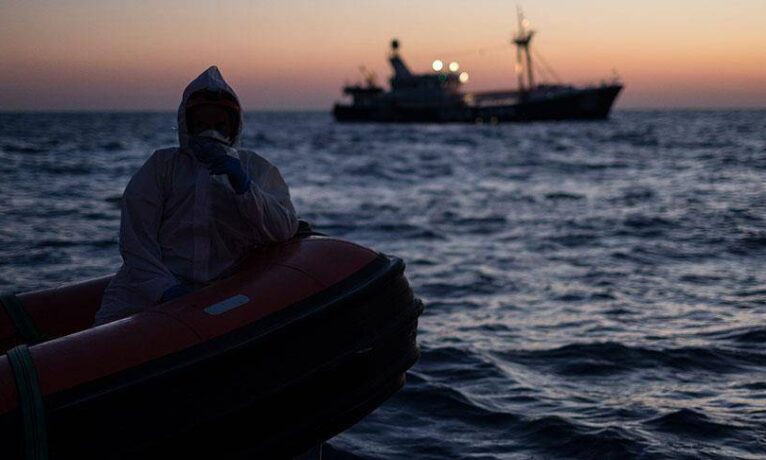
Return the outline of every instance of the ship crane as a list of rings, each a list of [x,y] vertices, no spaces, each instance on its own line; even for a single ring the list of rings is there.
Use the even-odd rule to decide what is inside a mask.
[[[376,73],[367,69],[365,65],[359,65],[359,71],[364,81],[367,88],[372,88],[377,87],[377,77]]]
[[[530,52],[530,43],[535,31],[528,28],[530,23],[524,17],[520,7],[517,7],[518,30],[512,41],[517,47],[516,73],[518,78],[519,91],[522,93],[533,90],[535,86],[531,53]]]

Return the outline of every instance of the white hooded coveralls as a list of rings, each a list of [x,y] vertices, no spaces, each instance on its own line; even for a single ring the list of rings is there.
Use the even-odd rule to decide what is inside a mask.
[[[206,164],[199,161],[189,147],[190,134],[186,125],[186,109],[190,96],[199,91],[225,92],[238,101],[236,94],[223,79],[218,69],[214,66],[206,70],[186,87],[178,112],[179,148],[158,149],[133,176],[123,193],[119,246],[124,263],[105,290],[101,307],[96,316],[96,323],[100,324],[131,315],[158,303],[166,289],[179,284],[194,288],[224,275],[253,247],[288,240],[297,232],[298,223],[287,186],[277,168],[256,153],[238,148],[243,124],[241,108],[239,112],[239,124],[229,154],[238,157],[251,179],[250,189],[241,195],[236,194],[225,175],[211,176]]]

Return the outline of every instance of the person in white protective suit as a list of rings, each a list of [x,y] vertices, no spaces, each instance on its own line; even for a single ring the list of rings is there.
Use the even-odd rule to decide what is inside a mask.
[[[119,247],[124,263],[105,291],[101,306],[96,316],[96,325],[125,317],[159,303],[179,297],[217,278],[228,275],[253,246],[266,245],[290,239],[297,231],[298,223],[287,185],[276,167],[255,153],[238,148],[243,125],[242,110],[237,96],[221,75],[214,65],[201,74],[186,87],[178,112],[179,147],[157,150],[133,176],[123,193]]]

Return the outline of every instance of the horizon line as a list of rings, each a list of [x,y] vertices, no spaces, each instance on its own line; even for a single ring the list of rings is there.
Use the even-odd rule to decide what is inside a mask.
[[[134,113],[176,113],[178,109],[0,109],[0,114],[38,114],[97,113],[123,113],[127,114]],[[766,105],[762,106],[702,106],[650,107],[620,107],[612,109],[612,113],[617,112],[667,111],[761,111],[766,110]],[[331,113],[331,109],[307,108],[265,108],[246,108],[242,111],[246,113],[256,113],[260,112],[265,113]]]

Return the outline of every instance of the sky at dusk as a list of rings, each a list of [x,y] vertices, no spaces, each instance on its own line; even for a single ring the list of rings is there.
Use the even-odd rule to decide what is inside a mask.
[[[391,38],[400,39],[402,56],[414,71],[429,71],[433,59],[456,60],[471,75],[465,91],[515,87],[513,48],[507,44],[516,27],[515,2],[492,0],[390,0],[254,1],[204,2],[195,0],[154,2],[147,1],[3,0],[0,4],[0,110],[172,110],[177,106],[183,86],[208,66],[215,63],[240,96],[246,109],[328,109],[339,97],[343,81],[357,81],[359,64],[375,71],[383,84],[390,73],[386,59]],[[650,0],[631,2],[608,0],[538,0],[519,3],[537,34],[532,45],[566,82],[581,84],[609,78],[615,69],[627,86],[616,106],[623,108],[708,107],[766,107],[766,0]]]

